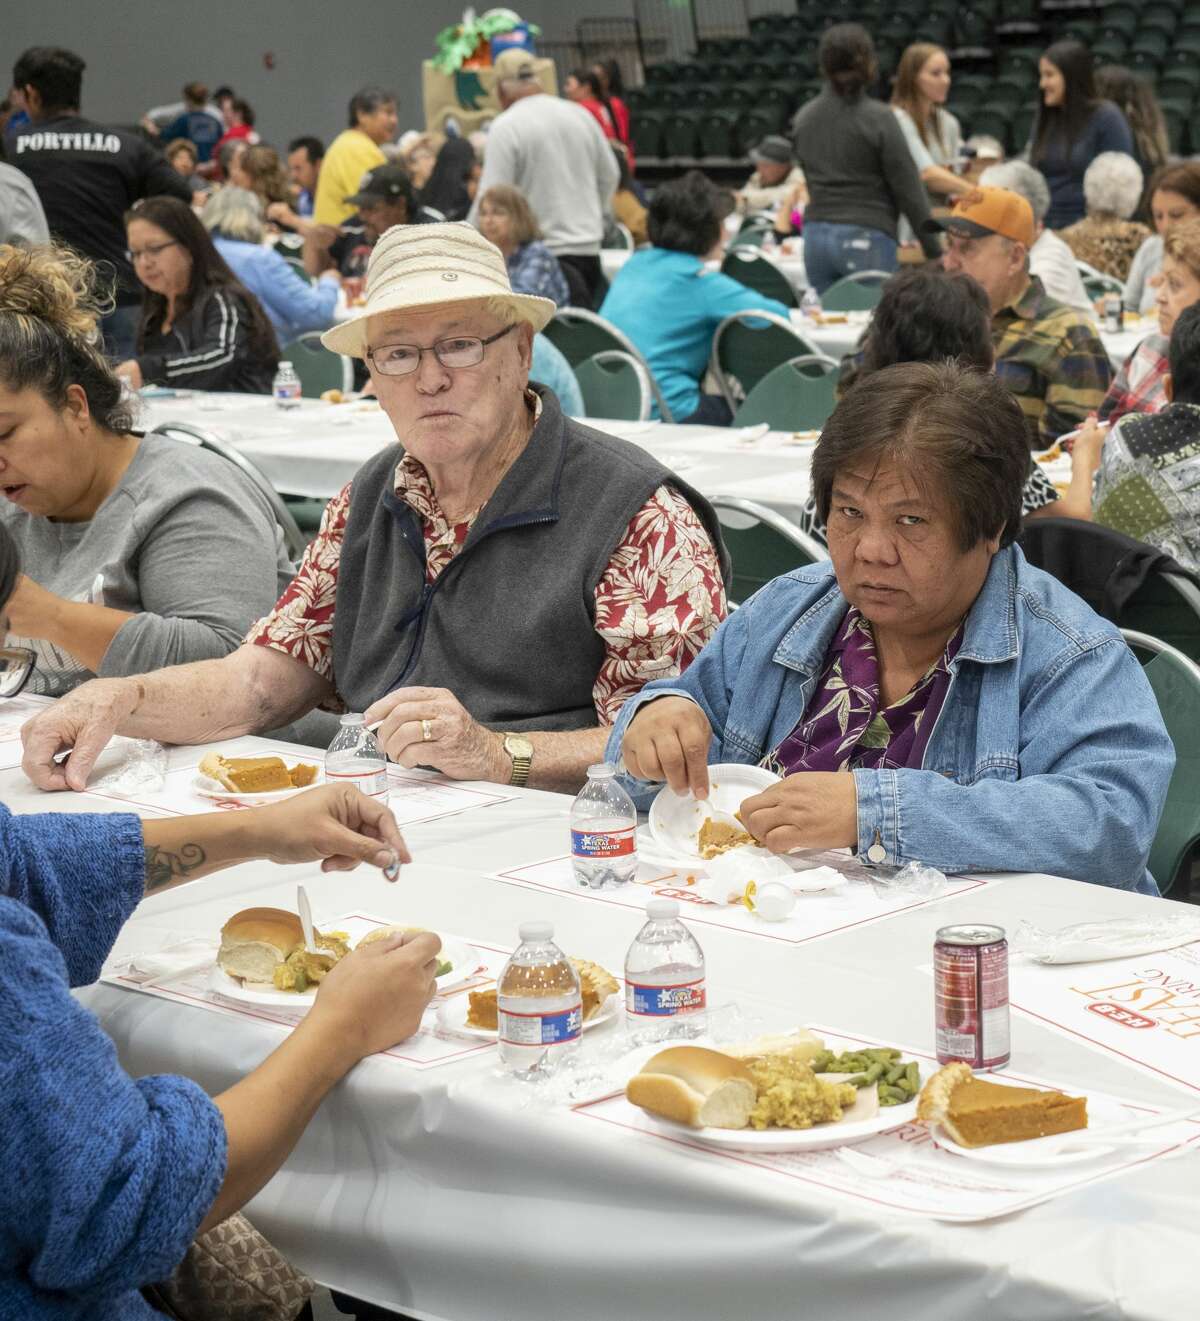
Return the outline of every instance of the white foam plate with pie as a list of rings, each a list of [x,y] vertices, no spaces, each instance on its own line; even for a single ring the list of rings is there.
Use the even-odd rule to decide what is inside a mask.
[[[648,861],[667,863],[672,866],[696,867],[705,864],[698,847],[697,836],[708,815],[703,807],[691,794],[679,795],[666,785],[653,800],[648,815],[649,830],[655,847],[655,856]],[[747,764],[716,764],[708,767],[710,790],[707,802],[718,811],[733,816],[745,800],[762,792],[778,782],[779,776],[765,768]]]
[[[207,983],[208,989],[226,998],[246,1004],[272,1007],[278,1009],[307,1009],[316,1001],[316,988],[302,993],[281,991],[268,984],[244,982],[227,974],[218,964],[213,963]],[[436,979],[437,993],[449,991],[467,982],[481,966],[481,960],[474,949],[460,940],[442,936],[442,948],[438,957],[451,963],[451,969]]]
[[[439,1005],[437,1015],[439,1024],[445,1031],[486,1040],[496,1041],[497,1030],[474,1026],[468,1023],[469,999],[468,995],[458,995]],[[596,1014],[583,1022],[582,1027],[586,1031],[614,1020],[619,1008],[619,996],[611,995],[604,1003]]]
[[[675,1138],[691,1139],[714,1148],[765,1154],[825,1150],[855,1144],[915,1120],[916,1100],[904,1104],[882,1108],[872,1117],[861,1121],[849,1120],[820,1124],[807,1129],[768,1128],[763,1130],[692,1127],[643,1110],[643,1117],[660,1131]]]
[[[945,1151],[972,1161],[995,1167],[1032,1170],[1055,1168],[1090,1162],[1111,1155],[1117,1144],[1117,1139],[1111,1147],[1095,1140],[1105,1129],[1127,1124],[1131,1113],[1118,1103],[1096,1096],[1088,1096],[1088,1127],[1076,1131],[1013,1142],[1001,1143],[978,1147],[966,1147],[954,1141],[940,1125],[932,1126],[931,1131],[936,1145]],[[989,1073],[986,1081],[1020,1088],[1026,1084]],[[1072,1140],[1080,1140],[1077,1146],[1071,1147]]]
[[[323,770],[318,766],[315,778],[311,785],[269,791],[247,792],[227,789],[217,781],[207,776],[197,773],[192,782],[192,791],[201,797],[215,801],[233,802],[246,806],[262,805],[287,799],[323,783],[324,779]]]

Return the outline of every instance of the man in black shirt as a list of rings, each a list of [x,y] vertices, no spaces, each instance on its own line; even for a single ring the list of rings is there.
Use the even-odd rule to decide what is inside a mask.
[[[139,198],[166,193],[191,203],[189,185],[154,148],[137,136],[82,118],[79,111],[84,60],[62,48],[37,47],[27,50],[14,65],[13,84],[24,96],[31,122],[18,131],[9,147],[10,161],[31,179],[41,200],[51,234],[96,262],[101,276],[114,282],[115,308],[102,322],[108,352],[119,361],[132,357],[142,295],[141,287],[126,256],[124,214]]]

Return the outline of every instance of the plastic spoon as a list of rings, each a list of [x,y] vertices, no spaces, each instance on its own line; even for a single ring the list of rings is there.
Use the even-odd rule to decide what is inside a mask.
[[[319,953],[315,940],[310,904],[304,887],[301,883],[297,888],[297,906],[305,942],[306,951],[312,953]]]

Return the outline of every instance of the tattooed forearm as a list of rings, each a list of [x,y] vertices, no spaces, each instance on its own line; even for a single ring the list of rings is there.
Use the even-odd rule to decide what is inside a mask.
[[[204,849],[197,843],[185,843],[174,851],[152,844],[145,844],[145,893],[150,893],[172,883],[185,880],[206,862],[207,856]]]

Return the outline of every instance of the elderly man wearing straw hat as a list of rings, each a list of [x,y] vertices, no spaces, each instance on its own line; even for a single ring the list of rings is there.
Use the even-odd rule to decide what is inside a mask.
[[[297,575],[271,612],[232,656],[127,679],[91,681],[28,724],[23,731],[26,773],[44,789],[82,788],[98,754],[114,731],[185,745],[281,726],[320,705],[365,712],[394,762],[438,768],[449,776],[564,789],[579,785],[589,764],[602,760],[607,731],[623,702],[652,678],[676,674],[698,653],[725,613],[724,580],[729,570],[714,513],[704,498],[643,450],[565,418],[552,392],[528,386],[532,336],[556,310],[550,300],[512,293],[502,253],[465,223],[391,228],[372,251],[362,314],[325,333],[327,347],[366,359],[378,397],[398,440],[366,463],[331,505]]]

